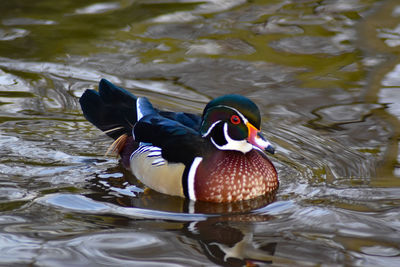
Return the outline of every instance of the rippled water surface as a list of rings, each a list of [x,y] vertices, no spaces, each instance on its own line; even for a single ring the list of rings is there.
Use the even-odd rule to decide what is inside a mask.
[[[0,265],[65,266],[266,266],[400,266],[400,2],[396,0],[256,0],[252,1],[236,0],[118,0],[113,1],[35,0],[0,1],[0,190]],[[78,105],[78,98],[86,88],[96,88],[100,78],[106,78],[140,96],[147,96],[158,108],[198,113],[211,98],[228,93],[239,93],[253,99],[261,108],[264,134],[276,145],[277,152],[271,159],[279,171],[280,187],[277,193],[250,201],[223,205],[196,203],[147,190],[112,157],[103,156],[112,141],[84,119]]]

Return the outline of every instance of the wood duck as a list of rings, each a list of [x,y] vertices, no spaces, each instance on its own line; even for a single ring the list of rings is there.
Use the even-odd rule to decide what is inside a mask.
[[[79,101],[86,119],[115,140],[109,150],[116,152],[121,156],[122,163],[144,184],[152,189],[166,194],[186,197],[195,200],[214,202],[231,202],[250,199],[269,193],[277,189],[278,181],[276,169],[267,157],[265,152],[274,153],[274,148],[260,133],[261,116],[258,107],[248,98],[238,95],[225,95],[214,99],[207,104],[201,116],[189,113],[161,111],[153,107],[146,97],[138,97],[102,78],[99,84],[99,92],[89,89],[84,92]]]

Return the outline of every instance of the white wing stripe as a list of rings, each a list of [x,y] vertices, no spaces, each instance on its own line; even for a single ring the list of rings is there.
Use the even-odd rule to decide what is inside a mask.
[[[137,117],[137,121],[138,121],[143,117],[143,113],[142,113],[140,105],[141,103],[142,98],[138,97],[140,98],[137,98],[136,105]]]
[[[202,160],[202,158],[200,157],[196,157],[193,161],[193,162],[190,168],[188,176],[188,180],[187,184],[188,188],[188,194],[190,199],[192,200],[196,200],[195,192],[194,189],[195,177],[197,169]]]

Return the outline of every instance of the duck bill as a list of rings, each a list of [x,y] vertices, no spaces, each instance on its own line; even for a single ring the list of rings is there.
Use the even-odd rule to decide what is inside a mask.
[[[248,122],[247,121],[246,125],[248,129],[249,133],[248,134],[248,142],[252,144],[254,146],[262,150],[270,153],[273,154],[275,153],[275,150],[271,143],[269,142],[261,135],[260,130],[259,130],[250,123]]]

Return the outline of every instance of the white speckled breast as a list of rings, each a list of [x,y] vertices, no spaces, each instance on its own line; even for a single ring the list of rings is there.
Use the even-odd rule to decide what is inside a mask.
[[[194,189],[197,200],[217,202],[228,202],[251,199],[277,189],[278,185],[278,180],[277,173],[274,167],[267,157],[260,152],[254,149],[245,154],[234,151],[220,151],[207,158],[203,159],[197,169],[194,184]]]

